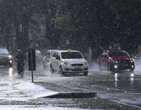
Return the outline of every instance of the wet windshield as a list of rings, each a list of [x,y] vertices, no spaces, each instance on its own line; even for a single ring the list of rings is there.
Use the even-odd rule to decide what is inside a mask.
[[[76,59],[83,58],[83,56],[78,52],[62,52],[61,54],[63,59]]]
[[[129,57],[129,55],[125,52],[110,52],[109,55],[111,57],[117,57],[122,56]]]

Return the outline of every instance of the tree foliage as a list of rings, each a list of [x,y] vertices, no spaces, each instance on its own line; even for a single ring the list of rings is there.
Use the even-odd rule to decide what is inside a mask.
[[[52,49],[60,48],[64,49],[68,48],[77,49],[86,52],[90,47],[93,51],[96,55],[100,49],[108,48],[108,46],[114,43],[120,43],[121,47],[131,52],[136,52],[133,50],[137,49],[137,46],[140,45],[141,41],[140,37],[141,33],[140,28],[141,30],[141,21],[140,23],[141,15],[140,16],[141,9],[141,5],[140,1],[134,0],[116,0],[118,1],[112,0],[0,0],[0,18],[1,36],[4,36],[6,43],[7,47],[11,47],[11,45],[8,41],[11,39],[17,39],[14,41],[17,47],[24,48],[27,43],[26,48],[28,48],[32,45],[36,48]],[[20,30],[22,25],[22,31]]]

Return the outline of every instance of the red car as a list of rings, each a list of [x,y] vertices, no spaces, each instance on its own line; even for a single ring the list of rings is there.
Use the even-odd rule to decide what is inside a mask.
[[[127,69],[131,71],[133,71],[135,68],[135,64],[133,58],[131,58],[129,54],[127,54],[129,53],[123,50],[114,50],[112,51],[108,51],[102,54],[98,59],[98,61],[97,59],[100,68],[103,69],[103,68],[109,70],[113,72],[118,72],[122,70],[127,70]]]

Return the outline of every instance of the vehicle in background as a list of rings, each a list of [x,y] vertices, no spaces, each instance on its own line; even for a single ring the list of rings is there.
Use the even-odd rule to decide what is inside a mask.
[[[128,70],[133,71],[135,68],[135,64],[134,59],[130,57],[129,53],[123,50],[113,50],[105,52],[101,55],[100,56],[97,61],[98,61],[98,62],[100,69],[105,69],[109,70],[113,72],[118,72],[124,70]]]
[[[72,73],[83,73],[85,76],[88,75],[88,63],[86,59],[84,57],[80,51],[72,50],[48,50],[47,54],[46,55],[43,59],[43,65],[46,69],[47,65],[49,65],[51,73],[56,72],[63,74]]]
[[[10,53],[7,48],[0,48],[0,67],[12,67],[13,65],[13,58],[11,54]]]

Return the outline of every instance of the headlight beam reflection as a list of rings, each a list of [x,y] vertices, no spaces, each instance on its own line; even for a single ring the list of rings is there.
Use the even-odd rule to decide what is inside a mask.
[[[10,79],[9,84],[9,91],[13,90],[13,68],[10,67],[8,72],[9,74],[9,81]]]
[[[10,78],[13,77],[13,68],[9,68],[9,76]]]
[[[130,84],[133,85],[134,83],[134,75],[135,77],[134,73],[131,73],[130,76]]]
[[[114,76],[115,87],[117,88],[118,86],[118,73],[115,73]]]

